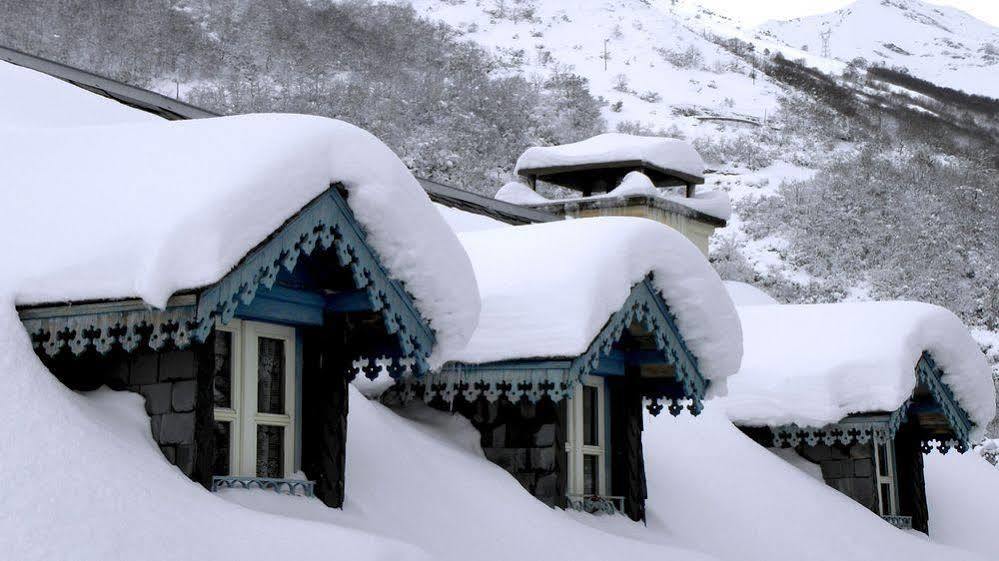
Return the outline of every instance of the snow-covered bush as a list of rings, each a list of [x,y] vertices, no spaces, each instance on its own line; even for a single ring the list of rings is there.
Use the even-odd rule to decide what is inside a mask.
[[[699,69],[703,66],[704,61],[704,57],[701,51],[695,45],[688,45],[685,49],[679,50],[674,50],[661,47],[657,48],[656,52],[661,56],[663,60],[678,68]]]

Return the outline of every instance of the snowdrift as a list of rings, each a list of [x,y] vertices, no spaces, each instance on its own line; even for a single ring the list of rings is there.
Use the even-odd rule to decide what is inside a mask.
[[[77,561],[229,559],[272,561],[276,559],[325,560],[337,558],[356,560],[421,560],[430,558],[414,547],[351,529],[277,517],[243,509],[207,492],[169,464],[153,441],[140,395],[103,390],[82,395],[70,391],[40,364],[10,302],[0,300],[0,378],[4,383],[0,398],[0,418],[5,428],[0,440],[0,557],[20,561],[70,559]]]

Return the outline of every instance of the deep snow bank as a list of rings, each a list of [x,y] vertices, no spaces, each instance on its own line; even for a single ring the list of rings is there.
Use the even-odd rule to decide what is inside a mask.
[[[225,492],[226,499],[271,512],[368,530],[418,545],[440,560],[508,561],[512,559],[603,561],[607,559],[708,561],[709,556],[671,546],[668,536],[656,544],[622,537],[610,533],[623,526],[639,526],[622,517],[597,519],[550,509],[529,495],[512,476],[483,457],[475,430],[463,418],[434,411],[416,402],[401,412],[417,422],[412,422],[375,402],[366,401],[352,388],[348,438],[347,501],[342,512],[325,508],[318,501],[283,497],[267,492]],[[583,520],[597,524],[598,529],[579,522]]]
[[[697,418],[685,414],[673,419],[646,417],[644,438],[649,495],[648,536],[671,535],[695,548],[731,561],[843,561],[854,560],[887,561],[987,559],[970,553],[932,543],[919,533],[899,531],[844,495],[809,476],[753,442],[734,427],[715,402],[708,402],[704,412]],[[947,514],[962,522],[967,515],[957,510]],[[946,474],[955,486],[961,484],[951,472]],[[931,518],[938,516],[931,496]]]
[[[64,387],[38,361],[9,301],[0,303],[0,425],[0,531],[0,557],[18,561],[70,559],[74,561],[232,559],[249,561],[298,560],[372,560],[427,559],[419,549],[355,530],[276,517],[237,507],[205,491],[168,463],[152,439],[140,395],[103,390],[80,396]]]
[[[950,453],[943,455],[933,450],[924,460],[930,521],[929,525],[930,537],[937,542],[978,552],[987,558],[995,559],[999,554],[999,469],[991,465],[974,452],[962,454]]]

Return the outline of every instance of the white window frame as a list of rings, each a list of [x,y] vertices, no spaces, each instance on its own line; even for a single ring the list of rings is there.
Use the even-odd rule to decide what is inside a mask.
[[[568,458],[568,474],[567,478],[568,494],[580,496],[584,494],[584,456],[590,455],[597,456],[598,473],[597,484],[597,496],[607,496],[607,449],[605,388],[602,377],[586,376],[575,386],[572,396],[567,401],[567,427],[566,450]],[[583,412],[585,400],[583,398],[583,386],[595,388],[597,393],[597,408],[595,420],[597,425],[597,445],[584,445]]]
[[[214,420],[230,422],[230,473],[226,475],[256,477],[256,442],[258,425],[278,426],[284,429],[283,472],[282,477],[288,478],[294,471],[295,451],[295,379],[295,328],[274,324],[234,319],[224,326],[216,325],[216,330],[231,333],[231,408],[214,407]],[[282,340],[284,344],[285,374],[285,414],[261,413],[257,411],[257,391],[258,341],[261,337]]]
[[[880,516],[895,516],[898,512],[898,506],[896,472],[894,446],[893,440],[889,439],[883,444],[887,458],[882,457],[879,444],[873,442],[874,454],[874,463],[876,487],[875,490],[877,497],[879,512]],[[884,505],[881,490],[883,484],[889,484],[889,505]],[[885,471],[888,475],[881,475],[881,467],[883,463],[887,469]]]

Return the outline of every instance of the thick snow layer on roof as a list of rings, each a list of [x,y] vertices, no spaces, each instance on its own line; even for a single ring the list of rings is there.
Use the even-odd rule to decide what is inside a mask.
[[[760,425],[800,424],[814,427],[837,421],[853,413],[894,411],[910,397],[917,383],[913,370],[923,351],[928,351],[944,374],[943,379],[976,425],[979,435],[995,414],[995,397],[990,367],[965,326],[955,315],[940,306],[911,302],[866,302],[809,305],[745,306],[738,307],[744,334],[744,352],[740,372],[731,378],[729,395],[723,400],[728,413],[737,424]]]
[[[544,204],[551,201],[533,190],[528,186],[520,182],[512,181],[503,185],[494,196],[495,199],[513,204],[524,205]]]
[[[745,306],[768,305],[775,305],[779,302],[764,291],[752,285],[742,282],[725,280],[724,285],[729,295],[737,307]]]
[[[497,228],[509,227],[510,225],[490,217],[470,212],[449,207],[438,203],[433,204],[452,230],[456,233],[494,229]]]
[[[723,191],[714,189],[710,190],[705,190],[697,189],[692,197],[687,197],[677,194],[667,193],[662,196],[668,200],[708,215],[727,221],[731,217],[732,211],[729,194]]]
[[[203,286],[218,280],[252,249],[334,182],[341,182],[350,191],[347,201],[390,274],[403,282],[437,335],[440,350],[462,345],[476,323],[479,300],[471,267],[461,245],[414,178],[396,156],[374,136],[352,125],[319,117],[265,114],[176,122],[59,129],[0,129],[0,238],[6,241],[0,290],[12,293],[19,304],[106,298],[138,297],[160,308],[175,291]]]
[[[684,141],[670,138],[637,136],[620,133],[606,133],[579,142],[557,146],[541,147],[532,147],[526,150],[517,161],[514,171],[566,166],[609,163],[625,161],[641,161],[664,170],[672,170],[699,177],[704,175],[704,163],[700,156],[690,144]]]
[[[0,60],[0,126],[61,127],[125,123],[162,122],[161,118],[140,110],[132,108],[75,86],[53,77]]]
[[[622,307],[634,285],[653,272],[654,283],[677,318],[678,327],[706,377],[720,381],[738,369],[742,339],[737,314],[717,274],[694,245],[675,230],[651,220],[620,217],[600,217],[464,233],[459,236],[472,261],[483,303],[479,323],[468,345],[448,358],[452,360],[474,363],[523,358],[574,357],[584,352],[612,315]],[[712,384],[717,391],[722,391],[723,384]]]

